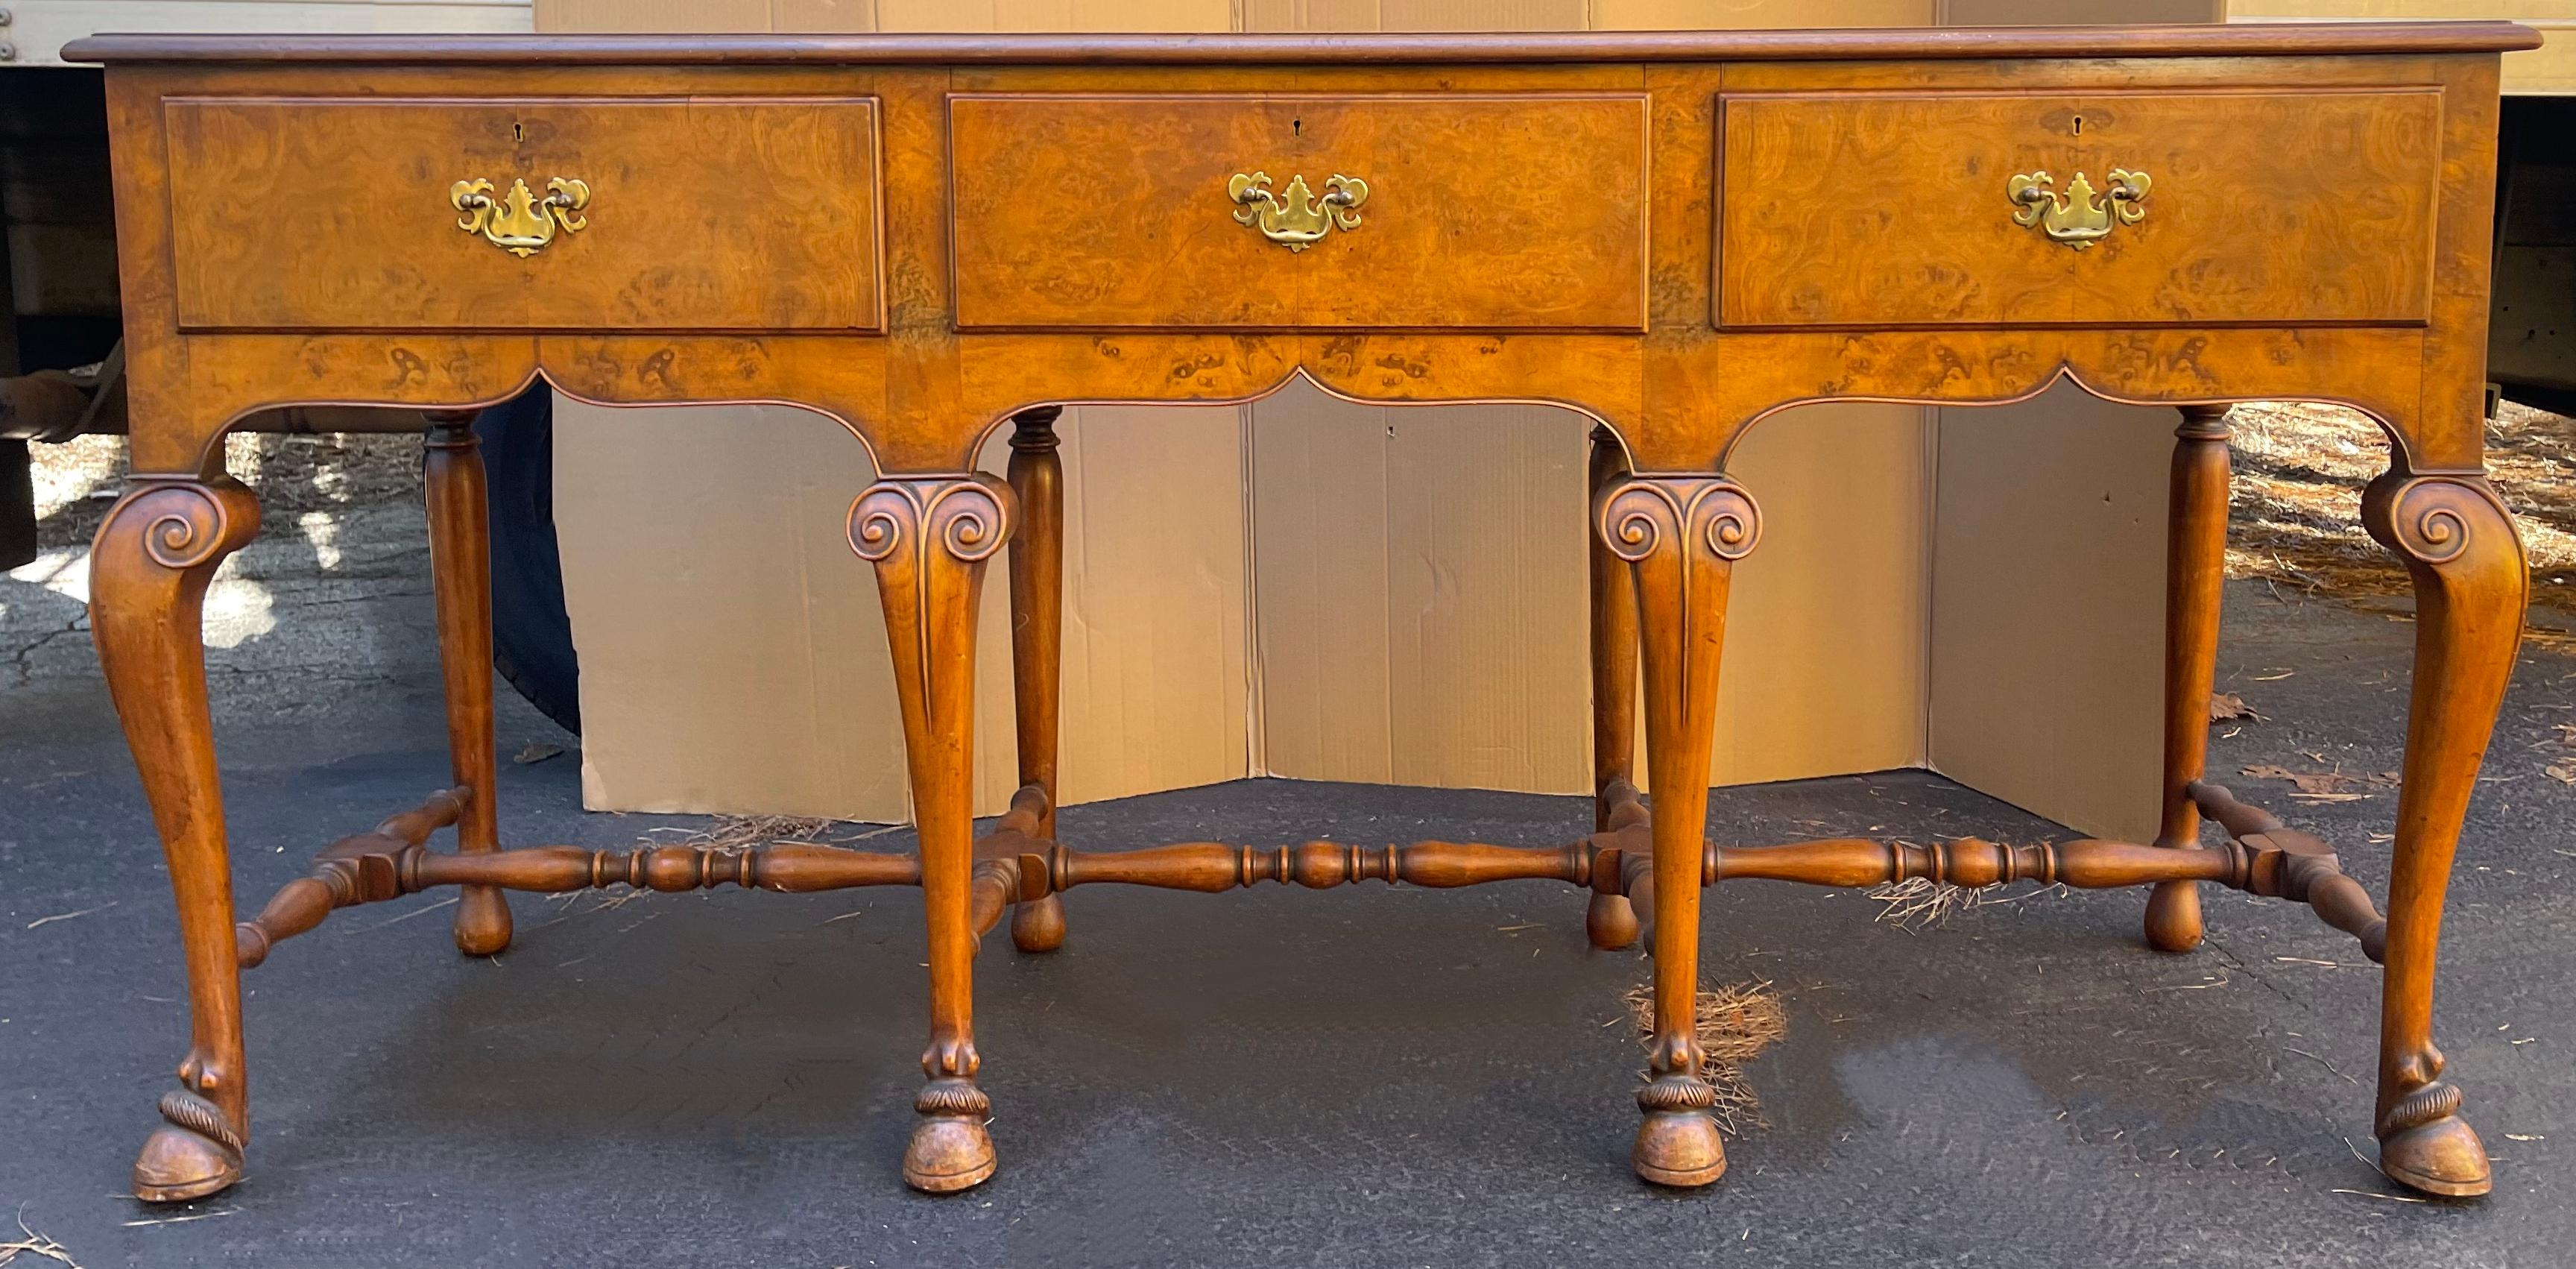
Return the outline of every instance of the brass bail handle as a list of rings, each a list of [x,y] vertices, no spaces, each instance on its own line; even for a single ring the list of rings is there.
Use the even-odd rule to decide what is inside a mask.
[[[2144,217],[2151,180],[2145,172],[2114,168],[2107,173],[2108,191],[2096,191],[2083,171],[2077,171],[2062,193],[2054,188],[2054,177],[2046,170],[2009,177],[2005,196],[2014,204],[2013,223],[2025,227],[2037,226],[2048,239],[2082,251],[2107,236],[2116,225],[2137,225]]]
[[[457,181],[449,189],[450,204],[461,214],[457,222],[458,229],[480,235],[495,246],[524,259],[552,243],[559,229],[567,233],[585,230],[588,220],[581,214],[591,200],[590,186],[576,178],[556,177],[547,181],[543,195],[533,192],[525,180],[514,178],[508,191],[496,197],[493,181],[477,178]]]
[[[1357,210],[1367,201],[1370,191],[1366,180],[1335,173],[1325,183],[1325,192],[1317,198],[1300,174],[1293,174],[1285,189],[1272,190],[1270,177],[1265,171],[1233,174],[1227,185],[1228,200],[1238,207],[1232,215],[1237,222],[1257,229],[1265,238],[1297,254],[1314,245],[1337,228],[1346,233],[1358,229],[1362,220]]]

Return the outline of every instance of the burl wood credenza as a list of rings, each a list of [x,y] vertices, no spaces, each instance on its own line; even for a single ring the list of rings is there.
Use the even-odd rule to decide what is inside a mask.
[[[239,973],[341,907],[458,885],[457,945],[488,956],[512,939],[506,889],[919,886],[926,901],[931,1034],[903,1178],[928,1192],[973,1187],[996,1168],[971,1021],[971,960],[1006,909],[1020,949],[1058,946],[1068,887],[1113,882],[1212,892],[1258,883],[1559,881],[1587,888],[1594,945],[1651,944],[1655,1009],[1634,1169],[1665,1186],[1707,1185],[1726,1167],[1693,1020],[1702,888],[1724,881],[2150,884],[2145,938],[2172,953],[2200,940],[2199,882],[2305,902],[2385,966],[2374,1126],[2387,1175],[2441,1196],[2488,1191],[2490,1164],[2430,1035],[2436,938],[2456,837],[2515,653],[2528,583],[2513,524],[2481,472],[2498,54],[2538,43],[2512,24],[2309,26],[1446,36],[355,38],[99,36],[64,52],[108,65],[133,434],[133,482],[97,535],[92,565],[94,635],[165,847],[188,965],[193,1042],[134,1171],[143,1199],[202,1197],[240,1178],[249,1126]],[[1592,419],[1595,831],[1567,846],[1182,843],[1102,852],[1055,840],[1061,487],[1053,420],[1066,402],[1244,402],[1300,376],[1359,401],[1555,403]],[[1833,399],[1986,404],[2027,398],[2063,378],[2115,401],[2174,405],[2162,831],[2154,844],[1710,840],[1705,795],[1730,568],[1759,543],[1758,494],[1725,475],[1745,431],[1785,406]],[[917,855],[809,845],[501,848],[496,830],[483,474],[467,418],[537,379],[595,403],[786,402],[839,420],[883,472],[850,506],[847,538],[881,583],[920,832]],[[236,919],[198,628],[209,576],[259,525],[253,493],[224,475],[221,436],[258,410],[323,403],[432,408],[425,472],[455,787],[331,847],[251,919]],[[2375,417],[2395,442],[2363,514],[2414,578],[2418,647],[2386,918],[2325,844],[2201,780],[2227,513],[2228,402],[2267,397],[2345,402]],[[1022,790],[979,838],[968,805],[976,597],[1007,544]],[[1634,783],[1631,702],[1641,661],[1652,813]],[[981,441],[1014,427],[1007,480],[973,470]]]

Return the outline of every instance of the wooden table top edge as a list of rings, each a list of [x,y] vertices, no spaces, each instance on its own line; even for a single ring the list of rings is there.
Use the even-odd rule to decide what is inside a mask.
[[[2288,23],[2114,27],[1980,27],[1733,31],[1359,34],[869,34],[800,36],[767,34],[393,35],[98,34],[64,45],[63,60],[78,63],[189,62],[767,64],[1318,64],[1656,62],[1770,60],[2043,58],[2076,56],[2165,57],[2506,52],[2539,48],[2542,36],[2532,28],[2506,21]]]

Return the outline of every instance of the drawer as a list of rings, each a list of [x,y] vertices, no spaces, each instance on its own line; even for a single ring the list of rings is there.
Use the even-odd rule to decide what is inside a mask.
[[[1144,96],[960,95],[950,98],[955,308],[960,328],[1388,328],[1642,330],[1645,315],[1646,101],[1636,94],[1167,95]],[[1355,179],[1366,192],[1356,207],[1326,203],[1333,177]]]
[[[1728,96],[1724,97],[1717,319],[1721,325],[2422,324],[2429,316],[2442,98],[2437,90]],[[2145,174],[2141,199],[2110,198],[2113,170]],[[2043,187],[2015,202],[2015,177],[2045,175]]]
[[[866,99],[303,99],[177,98],[166,100],[177,317],[186,329],[879,329],[876,108]],[[480,227],[459,227],[479,209],[455,203],[459,182],[489,181]]]

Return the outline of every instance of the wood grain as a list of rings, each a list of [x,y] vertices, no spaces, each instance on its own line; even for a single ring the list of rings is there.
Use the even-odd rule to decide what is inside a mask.
[[[1150,96],[964,95],[950,100],[957,324],[962,328],[1222,328],[1644,329],[1645,99],[1642,95],[1155,95]],[[1334,174],[1364,178],[1370,191],[1357,225],[1295,253],[1237,222],[1228,178],[1259,170],[1283,190],[1299,174],[1318,197]]]
[[[878,329],[875,104],[866,100],[300,99],[179,98],[167,102],[178,313],[183,329]],[[505,191],[516,178],[538,188],[559,175],[589,183],[588,224],[522,259],[458,227],[450,183],[482,177]]]
[[[1727,326],[2343,323],[2420,324],[2428,317],[2442,94],[2427,90],[2306,92],[1727,95],[1723,103],[1724,210],[1718,321]],[[2050,172],[2061,192],[2080,170],[2101,190],[2116,167],[2150,174],[2144,218],[2079,251],[2015,223],[2005,184],[2012,174]]]

